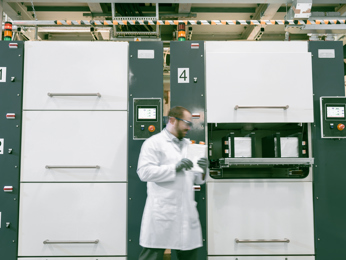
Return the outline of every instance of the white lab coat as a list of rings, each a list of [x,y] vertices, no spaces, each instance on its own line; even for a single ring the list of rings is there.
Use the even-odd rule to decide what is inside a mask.
[[[175,168],[177,163],[186,156],[189,140],[184,139],[182,149],[171,139],[168,130],[164,129],[163,131],[153,136],[145,141],[142,146],[139,158],[137,173],[142,181],[147,182],[147,198],[142,220],[140,236],[140,246],[148,248],[156,248],[186,250],[191,250],[203,246],[201,227],[194,197],[193,184],[203,184],[202,175],[203,174],[189,171],[176,172]]]

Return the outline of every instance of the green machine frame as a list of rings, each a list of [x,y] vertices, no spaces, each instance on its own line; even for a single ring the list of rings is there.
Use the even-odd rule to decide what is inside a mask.
[[[346,166],[345,156],[346,140],[337,137],[331,138],[322,137],[321,118],[325,119],[324,114],[324,109],[321,105],[321,97],[327,96],[330,97],[345,96],[343,57],[343,49],[342,42],[309,42],[309,50],[312,54],[313,85],[314,101],[314,121],[312,129],[312,137],[313,155],[315,162],[313,174],[315,235],[315,248],[316,260],[322,260],[329,259],[338,260],[345,259],[346,227],[346,209],[344,206],[346,199],[346,190],[344,186],[346,182],[346,176],[345,172]],[[319,53],[329,53],[327,58]]]
[[[23,82],[23,74],[24,42],[12,42],[1,41],[0,46],[0,138],[0,236],[1,259],[9,260],[17,260],[18,236],[18,230],[20,175],[21,149],[21,130]]]

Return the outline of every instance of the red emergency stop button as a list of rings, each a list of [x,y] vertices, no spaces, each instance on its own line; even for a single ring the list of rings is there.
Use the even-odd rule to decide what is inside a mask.
[[[341,131],[345,129],[345,125],[343,124],[338,124],[337,127],[338,130]]]
[[[150,125],[148,128],[149,132],[154,132],[155,130],[155,126],[154,125]]]

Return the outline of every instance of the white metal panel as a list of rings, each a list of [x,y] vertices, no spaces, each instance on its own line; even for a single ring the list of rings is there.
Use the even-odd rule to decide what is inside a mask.
[[[18,256],[74,256],[113,255],[126,256],[126,225],[127,183],[21,183],[20,205],[19,234]],[[46,240],[72,241],[99,240],[99,244],[42,244]]]
[[[313,213],[312,196],[312,183],[308,182],[292,183],[286,182],[278,183],[252,183],[248,182],[238,183],[222,182],[224,183],[207,183],[208,221],[208,255],[284,255],[288,254],[299,255],[314,255]],[[248,239],[254,240],[263,239],[269,240],[276,239],[289,239],[290,243],[236,243],[235,239],[243,240]]]
[[[250,122],[313,122],[313,110],[311,64],[311,53],[305,53],[207,53],[206,62],[207,121],[211,123]],[[289,108],[285,109],[280,108],[276,109],[261,108],[245,109],[235,109],[236,106],[287,106],[288,104]]]
[[[59,42],[35,41],[25,43],[24,76],[24,93],[23,106],[24,110],[28,109],[43,110],[61,109],[80,110],[127,110],[127,89],[128,67],[128,43],[122,42]],[[100,93],[102,97],[49,97],[46,93]]]
[[[223,257],[221,256],[211,256],[213,257],[208,257],[208,260],[315,260],[315,257],[313,256],[249,256],[251,257],[245,256],[238,256],[234,257],[228,256]]]
[[[308,52],[308,42],[306,41],[278,42],[280,41],[205,41],[205,49],[206,53],[214,52],[218,53],[222,52],[223,53],[255,53],[253,52],[262,53],[304,53]],[[257,64],[262,61],[256,61]]]
[[[24,111],[23,116],[21,181],[117,181],[127,181],[127,111]],[[100,166],[100,169],[46,169],[46,165],[53,166]]]

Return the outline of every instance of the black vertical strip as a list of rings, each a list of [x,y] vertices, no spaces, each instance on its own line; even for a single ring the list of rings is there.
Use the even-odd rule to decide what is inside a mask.
[[[193,126],[186,137],[197,142],[202,141],[207,142],[205,130],[206,124],[205,111],[206,107],[205,94],[205,72],[204,45],[204,41],[187,41],[181,42],[177,41],[170,43],[171,63],[170,69],[171,95],[171,107],[179,105],[187,108],[193,113],[199,113],[200,117],[193,118]],[[201,185],[201,189],[199,192],[195,192],[195,198],[202,228],[203,243],[203,247],[198,249],[198,259],[203,260],[207,259],[206,208],[206,185]],[[178,83],[178,68],[189,68],[189,83]],[[191,49],[191,43],[200,44],[195,48]],[[176,259],[175,254],[172,254],[172,260]]]
[[[256,158],[257,157],[256,154],[256,137],[255,132],[253,132],[250,134],[251,140],[251,156],[252,158]]]
[[[222,154],[223,158],[229,157],[229,145],[228,136],[226,136],[222,138]],[[225,151],[228,150],[228,153]]]
[[[302,149],[303,151],[302,144],[302,133],[298,133],[297,138],[298,136],[298,151],[299,157],[303,157]]]
[[[129,94],[128,143],[128,231],[127,244],[128,260],[137,260],[142,249],[139,244],[139,240],[141,221],[146,199],[146,183],[140,181],[136,171],[137,169],[138,159],[143,140],[133,140],[133,121],[134,117],[133,104],[133,98],[159,98],[163,99],[163,73],[162,69],[163,63],[163,42],[129,42]],[[138,50],[154,50],[154,59],[137,59]]]
[[[229,144],[231,156],[229,157],[234,158],[235,158],[235,136],[234,132],[231,132],[229,136],[230,137],[229,141],[230,139],[230,144]]]
[[[343,49],[342,42],[329,42],[309,42],[309,50],[313,56],[312,57],[314,117],[314,122],[312,125],[312,154],[314,158],[313,177],[314,200],[315,252],[315,260],[321,260],[330,259],[332,254],[335,259],[343,259],[345,254],[346,234],[346,208],[342,206],[346,200],[346,191],[345,189],[346,177],[344,169],[346,169],[346,161],[344,155],[346,144],[346,139],[321,139],[320,102],[320,96],[345,96],[343,58]],[[335,58],[319,58],[318,51],[321,49],[331,49],[335,50]]]
[[[23,72],[24,42],[8,42],[2,41],[0,44],[0,67],[6,68],[6,82],[0,82],[0,138],[4,139],[3,146],[3,154],[0,154],[0,204],[1,220],[0,237],[1,259],[13,260],[17,260],[18,235],[19,215],[20,181],[21,142],[22,114],[23,80]],[[4,186],[13,186],[13,192],[8,193],[3,190]],[[15,119],[6,119],[6,113],[15,113]],[[19,48],[9,48],[9,43],[17,43]],[[6,222],[10,223],[8,228]],[[9,154],[9,149],[13,150]]]

